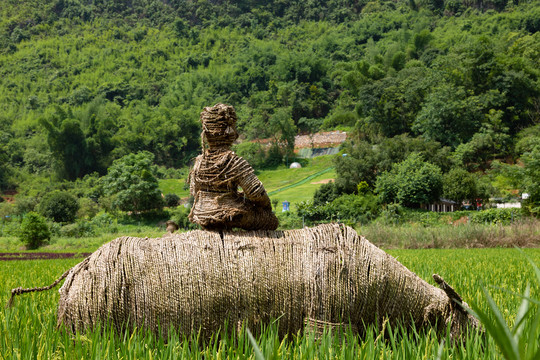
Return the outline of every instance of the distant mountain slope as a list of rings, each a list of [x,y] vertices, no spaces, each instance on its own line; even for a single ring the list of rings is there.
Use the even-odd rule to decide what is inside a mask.
[[[140,151],[153,152],[156,164],[166,167],[184,167],[200,151],[199,113],[203,107],[222,101],[234,105],[238,113],[238,129],[246,139],[273,138],[275,159],[280,162],[291,155],[296,134],[341,129],[361,140],[377,141],[407,135],[436,143],[445,156],[464,160],[478,149],[484,165],[497,158],[516,159],[523,150],[517,146],[524,130],[539,122],[539,104],[540,6],[537,2],[513,4],[503,1],[464,2],[446,1],[229,1],[194,1],[0,0],[0,188],[12,188],[29,179],[75,180],[95,172],[103,175],[114,159]]]

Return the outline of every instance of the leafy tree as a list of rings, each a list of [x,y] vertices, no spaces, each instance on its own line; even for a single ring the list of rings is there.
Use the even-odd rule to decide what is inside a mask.
[[[193,229],[197,229],[198,225],[193,223],[189,220],[188,216],[190,212],[189,208],[187,208],[183,206],[180,206],[170,211],[171,215],[171,220],[172,220],[182,229],[187,229],[185,230]]]
[[[375,184],[377,175],[383,172],[392,169],[393,165],[404,160],[413,152],[419,153],[427,161],[436,165],[440,168],[447,169],[451,167],[451,162],[449,158],[450,151],[448,147],[442,147],[437,141],[427,141],[419,137],[414,138],[404,134],[389,138],[382,138],[378,142],[370,143],[364,140],[351,141],[344,144],[343,151],[346,155],[335,159],[336,169],[337,174],[336,185],[339,193],[349,193],[356,192],[357,186],[360,182],[365,181],[369,187],[373,188]]]
[[[334,212],[340,220],[351,220],[355,222],[359,222],[366,223],[376,218],[380,208],[378,198],[371,193],[361,195],[351,194],[342,195],[334,200],[331,204]]]
[[[40,214],[56,222],[63,223],[70,223],[75,220],[77,212],[79,209],[79,204],[77,199],[72,195],[69,192],[56,190],[44,196],[40,203],[38,208]]]
[[[445,84],[438,87],[431,93],[427,96],[426,101],[423,106],[414,122],[412,129],[428,139],[437,141],[445,145],[449,145],[455,147],[461,143],[469,140],[479,128],[482,118],[482,114],[473,98],[467,97],[466,89],[462,87],[454,87],[448,84]]]
[[[58,173],[61,179],[74,180],[88,173],[89,167],[88,147],[85,136],[80,126],[79,122],[73,119],[66,119],[61,122],[60,128],[45,120],[41,122],[48,132],[47,141],[51,151],[58,161]]]
[[[19,195],[16,197],[15,206],[15,213],[18,215],[23,215],[31,211],[35,210],[38,203],[38,199],[34,197],[30,196],[23,196]]]
[[[399,72],[397,76],[393,77],[388,76],[381,80],[367,83],[359,89],[359,101],[356,108],[359,117],[366,119],[367,124],[377,133],[390,137],[411,131],[411,127],[417,114],[420,110],[425,96],[434,81],[433,77],[427,69],[423,67],[406,68]]]
[[[291,154],[294,147],[295,136],[297,131],[296,127],[292,119],[289,109],[284,108],[280,108],[270,117],[269,122],[269,128],[273,135],[274,140],[275,144],[279,144],[279,146],[284,148],[286,153]]]
[[[8,178],[11,169],[8,165],[9,163],[8,159],[8,155],[6,147],[7,143],[8,135],[0,131],[0,190],[6,189],[9,183]]]
[[[500,72],[500,66],[495,57],[495,47],[490,37],[483,35],[466,42],[460,50],[465,71],[467,85],[474,89],[479,93],[489,89],[495,76],[497,76]]]
[[[254,142],[250,142],[246,141],[234,146],[234,150],[238,155],[242,157],[252,165],[256,169],[260,169],[264,167],[266,162],[266,155],[264,149],[260,143]]]
[[[330,203],[338,197],[339,195],[335,185],[333,182],[328,182],[330,183],[322,184],[315,192],[313,198],[313,205],[316,206],[323,205],[327,203]]]
[[[298,215],[309,223],[318,222],[333,221],[337,220],[355,223],[360,222],[367,222],[376,218],[380,207],[376,196],[370,192],[362,195],[352,194],[345,194],[337,197],[330,202],[317,205],[309,201],[298,204],[297,211]]]
[[[465,200],[474,201],[479,195],[476,177],[472,174],[461,168],[453,168],[443,176],[443,197],[454,201],[460,204]]]
[[[378,172],[390,170],[393,164],[405,160],[408,155],[413,152],[420,153],[425,160],[436,165],[442,169],[448,169],[452,166],[449,158],[450,150],[448,147],[442,147],[440,143],[436,141],[423,139],[422,137],[412,137],[407,134],[403,134],[390,138],[384,138],[377,143],[376,146],[378,153]]]
[[[167,207],[173,208],[178,206],[179,204],[180,198],[178,195],[171,193],[167,193],[164,198],[164,202]]]
[[[343,149],[344,156],[336,157],[335,162],[337,176],[336,183],[339,192],[351,193],[356,191],[358,182],[365,181],[370,185],[374,185],[376,179],[378,162],[378,157],[377,153],[372,145],[365,141],[359,141],[354,143],[347,143]]]
[[[469,169],[473,170],[480,169],[484,170],[487,168],[489,160],[506,155],[509,151],[509,145],[510,137],[503,132],[496,132],[491,129],[483,129],[483,130],[474,134],[470,141],[460,144],[455,150],[452,156],[455,163],[461,166],[465,166]]]
[[[186,20],[181,19],[177,19],[174,21],[173,28],[174,32],[177,37],[181,38],[186,37],[189,33],[189,25]]]
[[[427,29],[424,29],[419,32],[415,34],[414,35],[411,40],[413,47],[413,52],[416,57],[420,57],[421,55],[428,46],[428,44],[432,41],[434,37],[432,33]]]
[[[80,198],[78,202],[79,202],[79,209],[77,212],[77,218],[84,219],[91,219],[95,217],[98,213],[100,209],[99,210],[99,205],[93,200],[89,198]]]
[[[536,146],[533,150],[524,154],[522,158],[524,165],[524,189],[529,194],[529,198],[527,200],[527,206],[532,213],[537,216],[540,215],[540,146]]]
[[[416,208],[423,204],[428,204],[438,200],[442,192],[443,183],[440,169],[435,165],[424,161],[421,155],[417,153],[411,153],[404,161],[394,165],[391,170],[383,173],[377,179],[375,192],[381,196],[383,203],[391,203],[396,202],[406,207]]]
[[[19,239],[30,249],[35,249],[39,247],[50,239],[51,235],[50,231],[44,218],[38,214],[34,212],[28,212],[24,217],[22,221],[19,235]]]
[[[112,198],[112,205],[117,208],[123,211],[130,211],[139,212],[156,209],[161,209],[163,206],[163,201],[154,172],[153,163],[154,155],[148,152],[144,151],[136,154],[130,154],[114,161],[112,166],[108,170],[108,174],[101,179],[104,194]]]
[[[515,150],[518,155],[524,154],[523,153],[532,151],[536,146],[540,146],[540,123],[535,126],[531,127],[525,129],[518,134]]]
[[[353,193],[359,180],[375,183],[375,177],[415,150],[446,172],[450,167],[449,148],[462,150],[464,166],[483,169],[496,158],[509,160],[533,149],[536,137],[521,141],[512,149],[516,134],[539,122],[539,86],[540,22],[538,2],[515,2],[507,9],[507,0],[379,2],[353,1],[245,1],[125,0],[113,1],[49,0],[1,1],[4,16],[0,21],[0,187],[24,191],[22,183],[31,177],[37,183],[55,170],[59,179],[73,180],[94,172],[104,175],[114,159],[144,150],[155,154],[154,163],[168,167],[185,167],[200,148],[200,124],[198,119],[201,109],[218,101],[233,104],[239,113],[239,130],[247,139],[274,138],[275,145],[265,155],[264,165],[281,163],[296,133],[357,126],[358,136],[373,148],[374,160],[362,167],[358,159],[370,159],[366,154],[344,159],[341,178],[335,184]],[[422,149],[418,141],[395,138],[407,133],[432,140]],[[50,124],[43,130],[36,123],[41,116]]]
[[[498,160],[494,160],[490,165],[492,167],[485,178],[490,180],[493,187],[491,193],[508,198],[515,198],[515,191],[519,189],[523,190],[524,185],[523,182],[524,176],[523,171],[524,171],[523,167],[515,164],[507,164]]]

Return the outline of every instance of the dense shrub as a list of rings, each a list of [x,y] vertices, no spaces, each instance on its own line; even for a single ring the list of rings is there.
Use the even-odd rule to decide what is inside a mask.
[[[309,224],[314,223],[325,222],[332,221],[336,219],[336,215],[334,214],[333,209],[330,204],[315,206],[312,201],[304,201],[297,204],[297,213],[299,217],[303,218],[305,222]]]
[[[297,212],[292,211],[288,211],[282,212],[280,211],[276,213],[279,221],[279,229],[297,229],[302,228],[304,224],[303,219],[299,216]]]
[[[118,230],[117,221],[112,216],[107,213],[100,213],[93,218],[90,222],[94,229],[96,229],[100,232],[112,233],[116,233]]]
[[[176,207],[179,205],[180,198],[178,195],[171,193],[165,195],[164,200],[166,206],[171,208]]]
[[[315,191],[313,198],[313,205],[316,206],[323,205],[331,202],[336,199],[339,195],[338,191],[334,182],[330,182],[322,185]]]
[[[34,211],[38,203],[38,202],[37,198],[29,196],[17,196],[15,203],[15,213],[18,215],[23,215],[28,212],[33,211]]]
[[[123,211],[143,212],[156,209],[161,210],[163,206],[163,201],[155,174],[155,170],[152,164],[154,159],[154,155],[148,152],[144,151],[136,154],[129,154],[113,162],[113,164],[108,170],[107,175],[102,178],[102,183],[104,194],[112,199],[112,206]]]
[[[59,232],[60,236],[67,237],[73,237],[77,238],[84,237],[94,236],[95,232],[93,227],[91,223],[86,221],[83,221],[75,223],[66,225],[60,228]]]
[[[75,220],[77,212],[79,209],[79,205],[78,200],[68,192],[56,190],[46,195],[41,201],[39,205],[39,213],[44,216],[51,219],[56,222],[63,223],[70,223]]]
[[[398,203],[391,203],[385,205],[382,210],[380,216],[377,221],[386,225],[396,225],[403,222],[404,212],[405,214],[405,209]]]
[[[506,208],[504,209],[490,209],[476,212],[472,212],[470,216],[470,220],[472,223],[485,224],[508,224],[520,218],[521,217],[521,213],[519,209]]]
[[[19,221],[17,221],[15,213],[15,206],[7,202],[3,202],[5,203],[0,203],[0,236],[16,236],[20,229],[20,225]]]
[[[335,199],[331,204],[334,212],[337,216],[338,220],[348,220],[354,223],[367,223],[377,217],[379,210],[379,205],[377,197],[370,193],[363,195],[357,195],[351,194],[347,195],[343,195]]]
[[[178,225],[180,229],[190,230],[191,229],[196,229],[198,228],[196,224],[191,223],[188,218],[189,212],[190,214],[190,209],[187,208],[183,206],[180,206],[175,209],[170,211],[171,219],[172,220]]]
[[[257,169],[289,161],[295,134],[339,127],[353,127],[336,166],[336,183],[341,192],[353,193],[361,180],[373,188],[377,177],[412,152],[422,152],[425,160],[448,172],[452,156],[464,166],[487,170],[495,158],[517,164],[517,157],[538,145],[538,131],[514,135],[538,123],[539,74],[536,67],[540,42],[538,1],[502,1],[474,2],[433,0],[418,2],[317,1],[237,2],[207,1],[124,1],[26,1],[2,1],[2,12],[8,14],[0,27],[0,60],[3,72],[0,93],[0,187],[35,195],[47,192],[27,190],[55,174],[61,178],[74,179],[92,173],[103,175],[114,159],[144,150],[154,154],[153,163],[159,165],[158,178],[181,177],[174,168],[186,166],[200,150],[200,123],[198,118],[201,107],[220,101],[235,105],[238,113],[238,130],[245,141],[235,150]],[[112,208],[138,213],[159,205],[153,186],[140,189],[111,189],[101,203],[108,201]],[[540,212],[540,201],[533,183],[506,188],[532,194],[526,206],[532,214]],[[70,190],[73,195],[97,200],[103,195],[91,180],[85,190]],[[267,138],[274,144],[268,148],[250,140]],[[131,187],[130,176],[116,178]],[[27,206],[20,214],[33,210]],[[529,178],[538,179],[536,171]]]
[[[443,197],[447,199],[452,200],[460,204],[465,200],[473,201],[479,195],[476,176],[460,168],[454,168],[443,176]]]
[[[29,249],[35,249],[41,246],[45,242],[50,241],[51,234],[47,225],[45,218],[34,212],[30,212],[25,215],[22,221],[20,229],[19,238]]]
[[[331,202],[318,205],[314,205],[312,201],[298,203],[297,213],[299,217],[303,218],[306,223],[314,223],[334,221],[339,221],[351,223],[366,223],[376,218],[379,211],[379,207],[378,198],[374,195],[370,193],[364,195],[346,194],[338,197]]]
[[[94,200],[87,198],[83,198],[79,199],[79,205],[80,205],[79,209],[77,213],[77,218],[83,218],[92,219],[99,211],[99,206]]]

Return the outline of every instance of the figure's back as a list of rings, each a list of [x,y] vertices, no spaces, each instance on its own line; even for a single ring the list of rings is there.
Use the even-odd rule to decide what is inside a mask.
[[[196,158],[195,164],[190,174],[190,191],[195,201],[188,219],[207,229],[230,229],[236,227],[248,230],[275,230],[278,225],[277,217],[273,214],[270,200],[262,184],[247,161],[230,150],[233,141],[238,137],[235,129],[236,115],[233,108],[222,104],[218,104],[211,108],[207,108],[200,114],[203,125],[203,153]],[[240,186],[244,192],[237,192]],[[204,147],[204,143],[208,143],[208,148]]]

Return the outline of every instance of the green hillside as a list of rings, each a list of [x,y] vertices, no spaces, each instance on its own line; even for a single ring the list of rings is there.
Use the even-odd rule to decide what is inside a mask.
[[[296,204],[303,201],[307,201],[312,199],[315,192],[320,186],[320,185],[329,181],[335,181],[336,175],[334,168],[327,168],[319,175],[303,177],[303,174],[298,173],[299,182],[295,182],[287,186],[270,192],[269,195],[272,200],[277,200],[280,205],[283,201],[287,201],[292,204]]]
[[[149,180],[148,172],[161,181],[162,191],[186,195],[184,185],[168,179],[181,178],[177,169],[187,169],[200,149],[200,109],[221,101],[236,107],[241,144],[234,150],[259,169],[271,195],[279,200],[305,198],[325,176],[336,178],[336,194],[356,193],[359,183],[365,182],[369,191],[380,195],[382,204],[398,203],[414,208],[445,195],[459,202],[464,199],[514,198],[523,192],[529,194],[528,209],[536,214],[540,199],[536,166],[540,151],[540,68],[540,7],[538,1],[356,1],[301,2],[285,0],[262,2],[243,1],[125,0],[107,1],[73,0],[0,1],[0,190],[21,198],[17,213],[35,210],[44,196],[56,190],[70,192],[83,203],[107,211],[120,210],[118,196],[122,183],[109,173],[117,160],[117,171],[128,170],[136,153],[149,167],[136,175]],[[349,155],[325,166],[336,171],[272,194],[326,168],[306,170],[306,176],[279,169],[267,177],[262,170],[284,167],[293,157],[294,135],[339,129],[348,131],[349,138],[342,151]],[[397,190],[410,176],[411,162],[437,176],[427,195]],[[442,188],[443,177],[448,185],[466,177],[472,185],[466,194],[460,189]],[[135,196],[130,203],[139,210],[159,207],[159,201],[141,204]],[[269,139],[269,147],[246,140]],[[131,207],[125,197],[122,210]]]

